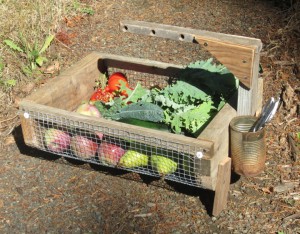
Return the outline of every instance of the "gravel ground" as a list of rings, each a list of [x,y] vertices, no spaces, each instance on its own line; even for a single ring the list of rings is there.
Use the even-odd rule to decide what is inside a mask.
[[[84,1],[93,7],[95,14],[91,16],[76,16],[68,18],[62,25],[65,36],[61,43],[57,41],[51,50],[54,59],[59,61],[61,69],[65,69],[91,52],[96,51],[149,59],[177,64],[185,64],[208,56],[197,45],[126,33],[119,31],[119,21],[128,19],[147,21],[225,33],[260,38],[264,45],[261,58],[265,88],[264,93],[264,103],[270,96],[285,95],[285,101],[276,116],[267,127],[267,158],[265,171],[258,176],[249,179],[232,174],[232,178],[227,207],[218,217],[211,216],[211,212],[214,193],[212,191],[161,181],[148,177],[68,160],[24,146],[20,127],[16,127],[12,134],[2,140],[0,156],[0,209],[0,233],[280,233],[300,233],[300,193],[299,189],[300,159],[292,157],[288,141],[288,133],[299,132],[300,122],[294,107],[299,94],[299,73],[296,69],[299,61],[299,41],[294,30],[287,28],[287,11],[274,6],[271,1],[186,1],[154,1],[148,0],[118,1],[104,0],[102,1]],[[285,87],[290,87],[292,92],[287,92]]]

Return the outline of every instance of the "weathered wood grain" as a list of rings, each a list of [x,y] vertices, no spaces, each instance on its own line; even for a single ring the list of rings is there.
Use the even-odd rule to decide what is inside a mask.
[[[249,88],[251,87],[252,80],[253,74],[253,70],[252,69],[254,60],[255,46],[243,46],[227,42],[218,41],[213,39],[195,35],[195,40],[204,47],[203,48],[209,52],[230,70],[243,84]]]
[[[236,110],[229,104],[227,103],[219,112],[199,136],[198,139],[205,139],[214,142],[213,151],[213,156],[210,160],[209,167],[209,172],[210,178],[206,178],[205,181],[209,180],[206,186],[211,185],[210,190],[215,190],[217,182],[217,176],[219,164],[229,155],[229,124],[232,118],[236,116],[237,114]],[[204,181],[204,178],[200,177],[200,180]],[[206,182],[201,182],[204,183]]]
[[[218,174],[217,178],[217,182],[213,207],[213,212],[211,213],[215,216],[218,216],[221,212],[221,211],[225,209],[227,205],[227,201],[230,184],[231,172],[231,158],[226,158],[224,161],[219,164]]]

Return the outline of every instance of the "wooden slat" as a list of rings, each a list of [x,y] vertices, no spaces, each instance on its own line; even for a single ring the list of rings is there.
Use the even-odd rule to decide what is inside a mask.
[[[252,71],[253,69],[253,74],[252,81],[250,89],[242,84],[239,85],[238,92],[238,99],[237,109],[238,115],[254,115],[257,110],[258,110],[262,103],[262,92],[261,88],[263,87],[259,84],[258,78],[259,80],[259,65],[260,57],[259,53],[255,53],[254,57],[253,66]]]
[[[217,182],[215,193],[213,208],[213,212],[211,213],[215,216],[218,216],[221,212],[221,211],[225,209],[227,205],[228,194],[230,185],[231,171],[231,158],[227,158],[222,162],[220,163],[218,171]]]
[[[153,36],[175,40],[183,41],[188,42],[194,42],[194,35],[202,36],[209,38],[213,38],[220,41],[230,42],[236,44],[248,46],[254,46],[258,48],[258,51],[260,51],[262,46],[260,39],[254,38],[237,35],[227,34],[202,30],[194,29],[186,27],[181,27],[170,25],[161,24],[150,22],[139,21],[131,20],[124,20],[120,22],[120,29],[124,32],[128,32],[145,35]]]

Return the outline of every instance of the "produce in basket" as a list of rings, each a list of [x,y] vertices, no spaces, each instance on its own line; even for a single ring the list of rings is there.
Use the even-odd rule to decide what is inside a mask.
[[[92,140],[80,135],[74,135],[76,136],[72,136],[71,139],[70,146],[72,151],[76,156],[81,158],[88,159],[94,157],[98,148],[98,144]]]
[[[114,94],[109,91],[108,87],[104,88],[106,89],[99,88],[94,92],[90,98],[90,99],[89,103],[93,105],[96,101],[100,101],[105,103],[109,102],[114,98]]]
[[[114,92],[118,93],[119,89],[120,91],[121,84],[125,84],[126,87],[129,88],[129,84],[126,77],[123,73],[119,72],[115,72],[109,77],[107,86],[110,92]],[[125,90],[124,89],[121,93],[122,96],[127,96],[127,94]]]
[[[44,138],[46,147],[50,150],[57,153],[60,153],[64,151],[69,147],[71,138],[69,134],[63,131],[57,129],[51,128],[50,128],[45,131]]]
[[[101,117],[101,114],[97,108],[93,105],[86,102],[81,104],[80,104],[76,110],[77,113],[84,115],[90,116]]]
[[[173,173],[177,170],[177,163],[174,161],[166,157],[157,155],[151,155],[150,159],[151,163],[151,165],[155,171],[156,170],[160,175],[165,175]]]
[[[128,150],[121,158],[119,162],[119,165],[125,167],[130,168],[147,166],[148,164],[148,156],[146,155],[133,150]]]
[[[117,165],[121,157],[125,154],[125,150],[122,148],[114,144],[111,144],[106,142],[102,142],[99,147],[97,153],[98,151],[98,156],[99,160],[105,164],[116,165]]]
[[[95,105],[101,113],[104,118],[121,121],[124,119],[135,119],[163,124],[167,125],[170,131],[177,134],[183,134],[188,136],[197,137],[209,122],[218,112],[231,97],[238,87],[238,81],[228,69],[221,64],[217,65],[213,64],[211,59],[204,61],[199,61],[190,64],[180,72],[175,75],[176,79],[164,88],[147,88],[138,83],[134,89],[128,88],[128,84],[125,78],[120,78],[119,83],[120,83],[118,93],[126,92],[126,98],[116,96],[113,100],[108,103],[95,102]]]

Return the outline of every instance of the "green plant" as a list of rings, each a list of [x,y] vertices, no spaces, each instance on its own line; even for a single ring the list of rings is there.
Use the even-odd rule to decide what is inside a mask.
[[[39,46],[37,42],[36,42],[32,45],[28,42],[26,38],[20,32],[19,37],[19,42],[17,43],[9,39],[4,40],[4,42],[8,47],[14,51],[18,52],[21,57],[25,56],[27,63],[22,69],[23,72],[27,75],[32,75],[37,68],[42,66],[45,61],[46,63],[47,59],[47,58],[41,55],[49,48],[49,47],[53,39],[54,39],[54,35],[51,35],[47,36],[42,46],[40,48]]]
[[[16,80],[14,79],[3,80],[3,72],[5,64],[4,63],[2,59],[0,57],[0,85],[3,86],[7,87],[8,88],[12,87],[16,85]]]
[[[92,7],[88,7],[82,6],[84,5],[76,0],[73,3],[73,7],[75,10],[75,11],[90,15],[94,15],[95,13],[95,12]]]

